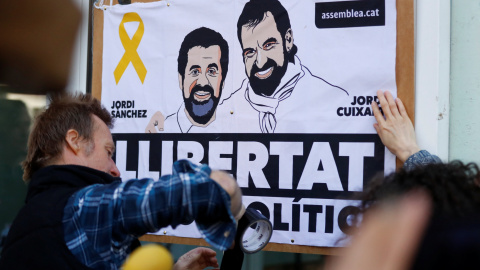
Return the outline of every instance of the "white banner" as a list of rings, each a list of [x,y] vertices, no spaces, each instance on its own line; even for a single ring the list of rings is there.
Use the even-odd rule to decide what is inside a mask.
[[[123,178],[156,177],[170,172],[174,160],[185,158],[230,172],[235,176],[245,196],[244,204],[260,210],[272,221],[274,232],[271,242],[309,246],[341,246],[355,202],[347,198],[361,191],[369,179],[379,171],[390,172],[396,167],[394,157],[383,147],[373,127],[375,121],[370,106],[378,89],[389,90],[395,94],[396,12],[394,0],[329,1],[313,0],[179,0],[106,6],[104,20],[102,87],[102,102],[115,119],[114,138],[117,144],[116,161]],[[188,226],[180,226],[178,230],[162,229],[161,234],[185,237],[199,237],[199,233]]]

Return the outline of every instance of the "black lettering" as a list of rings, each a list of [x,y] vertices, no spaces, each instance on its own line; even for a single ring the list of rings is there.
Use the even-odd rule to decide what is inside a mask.
[[[115,111],[111,111],[111,117],[114,118],[115,118]]]
[[[147,156],[146,161],[139,161],[138,152],[127,151],[126,156],[138,156],[127,163],[127,168],[122,170],[137,170],[138,162],[146,162],[150,171],[161,171],[161,164],[177,160],[178,147],[177,143],[190,141],[199,143],[207,150],[211,141],[232,141],[233,145],[232,152],[226,156],[230,157],[229,164],[225,164],[225,169],[230,165],[229,172],[235,175],[239,174],[239,168],[233,166],[248,160],[255,160],[255,154],[249,159],[249,152],[245,153],[241,156],[237,155],[239,151],[238,143],[247,141],[260,143],[265,145],[265,151],[269,151],[268,146],[270,141],[281,141],[299,143],[303,144],[303,154],[288,155],[286,151],[283,157],[292,158],[292,178],[289,178],[293,189],[280,188],[278,173],[280,172],[279,164],[281,165],[279,156],[270,154],[267,163],[261,171],[267,179],[267,185],[257,188],[251,174],[243,174],[241,180],[241,188],[244,196],[251,196],[285,198],[290,200],[289,205],[297,204],[304,205],[300,203],[302,198],[333,199],[343,196],[347,197],[353,195],[345,187],[348,182],[349,158],[340,159],[338,155],[338,147],[341,142],[374,142],[376,146],[381,144],[378,135],[372,134],[356,137],[356,134],[321,134],[313,136],[309,134],[296,134],[295,136],[279,134],[275,135],[270,134],[229,134],[207,134],[200,136],[193,134],[164,134],[160,137],[147,134],[114,134],[115,140],[128,141],[128,145],[139,145],[139,141],[150,141],[150,152]],[[330,143],[332,154],[336,164],[340,179],[345,190],[329,191],[326,183],[320,183],[313,181],[312,189],[304,190],[296,188],[304,171],[309,156],[318,155],[312,150],[313,143]],[[375,173],[384,169],[384,147],[375,147],[374,158],[364,158],[364,179],[370,179]],[[290,230],[296,226],[294,221],[299,220],[303,223],[303,217],[308,218],[308,214],[303,212],[303,207],[298,218],[295,213],[299,210],[289,206],[288,211],[282,208],[285,214],[282,221],[289,223]],[[182,150],[182,157],[187,157],[188,152],[193,152],[194,158],[203,159],[199,162],[208,163],[218,160],[218,156],[209,156],[209,151],[205,151],[204,156],[196,157],[197,153],[187,148]],[[309,170],[316,172],[329,170],[322,155]],[[116,119],[121,117],[120,110],[109,111]],[[342,207],[335,210],[334,231],[337,227],[336,220],[338,213]],[[269,205],[271,218],[273,224],[273,201]],[[307,230],[307,224],[301,224],[299,229],[303,230]],[[325,218],[321,216],[321,223],[325,222]],[[163,141],[170,142],[164,144]],[[167,147],[163,152],[163,147]]]
[[[340,107],[337,109],[337,115],[340,116],[344,116],[342,112],[344,108]]]
[[[323,206],[321,205],[304,205],[303,210],[303,212],[308,212],[309,214],[308,228],[308,232],[316,232],[317,216],[318,213],[322,213],[323,211]]]
[[[118,110],[121,106],[121,102],[120,101],[116,101],[115,104],[115,105]]]
[[[264,216],[268,219],[270,219],[270,212],[268,207],[264,204],[260,202],[253,202],[249,205],[248,205],[247,209],[251,208],[256,210],[258,211]]]
[[[333,233],[334,214],[334,206],[326,206],[325,221],[325,233]]]
[[[357,103],[360,105],[364,105],[365,103],[365,97],[363,96],[361,96],[357,98]]]
[[[351,105],[356,105],[357,101],[357,97],[355,95],[353,98],[353,102],[351,102]]]
[[[132,113],[132,117],[136,118],[137,117],[137,113],[138,111],[137,110],[133,110]]]
[[[119,111],[116,111],[115,119],[116,118],[120,118],[121,116]]]
[[[142,115],[138,117],[142,118],[147,118],[147,110],[142,110],[141,109]]]
[[[292,231],[300,231],[300,205],[298,204],[293,204],[292,207]]]
[[[278,203],[275,203],[274,206],[274,215],[273,230],[288,231],[289,229],[289,224],[287,223],[283,223],[281,219],[281,211],[282,205]]]
[[[113,100],[111,109],[113,109],[115,106],[115,102]]]
[[[132,114],[131,116],[132,111],[130,110],[128,110],[127,112],[126,110],[127,118],[132,118]]]
[[[121,118],[126,118],[126,112],[127,111],[123,110],[121,112]]]
[[[364,116],[372,116],[373,115],[370,107],[366,107],[365,111]]]
[[[124,101],[120,102],[122,103],[122,108],[126,108],[126,102]]]
[[[349,224],[348,220],[351,215],[355,215],[359,213],[359,208],[354,206],[345,206],[340,212],[338,216],[338,224],[341,231],[346,234],[351,234],[351,228],[356,225],[354,224]]]
[[[364,107],[354,107],[356,110],[357,111],[355,115],[352,116],[364,116],[363,113],[363,111]]]
[[[370,105],[372,103],[373,99],[373,97],[371,96],[367,96],[367,105]]]
[[[349,108],[344,107],[344,115],[347,116],[351,116],[352,114],[352,107],[347,107]]]

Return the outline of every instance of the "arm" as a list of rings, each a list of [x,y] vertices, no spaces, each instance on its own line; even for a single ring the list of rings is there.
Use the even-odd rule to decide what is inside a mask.
[[[236,181],[230,175],[225,172],[221,171],[212,171],[209,177],[222,187],[229,195],[231,199],[231,205],[230,209],[233,215],[237,221],[242,217],[245,211],[245,207],[242,203],[242,195],[241,190]]]
[[[121,264],[130,251],[128,247],[130,243],[140,236],[148,232],[154,232],[171,224],[173,228],[180,224],[189,224],[195,220],[202,234],[211,245],[220,249],[225,249],[232,245],[235,234],[236,222],[230,208],[230,195],[218,184],[210,178],[211,170],[207,165],[197,166],[187,161],[175,162],[173,175],[163,176],[158,182],[151,179],[133,180],[105,185],[93,185],[76,192],[65,209],[64,218],[64,228],[66,241],[69,248],[77,257],[85,256],[84,253],[90,253],[87,257],[104,256],[95,260],[115,261],[117,265]],[[241,200],[241,194],[235,201]],[[238,188],[234,183],[233,190]]]

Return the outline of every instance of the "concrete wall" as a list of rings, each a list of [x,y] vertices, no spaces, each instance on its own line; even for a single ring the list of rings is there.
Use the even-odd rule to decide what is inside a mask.
[[[450,127],[449,160],[459,159],[463,161],[480,163],[480,0],[453,0],[451,10],[451,63],[450,86]]]

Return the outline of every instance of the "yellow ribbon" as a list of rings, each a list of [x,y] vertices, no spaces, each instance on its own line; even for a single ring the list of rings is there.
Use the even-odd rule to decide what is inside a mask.
[[[137,73],[143,85],[144,80],[146,76],[147,70],[140,57],[137,51],[139,45],[144,33],[144,25],[142,20],[138,14],[133,12],[125,14],[120,24],[119,29],[119,36],[122,44],[125,50],[125,52],[117,66],[114,72],[115,79],[117,84],[123,75],[130,62],[131,62]],[[140,22],[137,30],[131,40],[129,37],[125,29],[124,24],[128,22]]]

